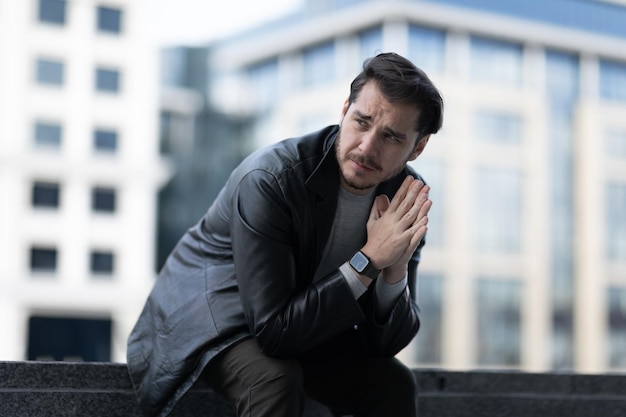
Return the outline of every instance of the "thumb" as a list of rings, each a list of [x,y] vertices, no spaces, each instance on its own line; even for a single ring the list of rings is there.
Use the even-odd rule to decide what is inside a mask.
[[[373,203],[370,214],[370,220],[375,220],[379,219],[390,206],[390,201],[386,195],[383,194],[376,197]]]

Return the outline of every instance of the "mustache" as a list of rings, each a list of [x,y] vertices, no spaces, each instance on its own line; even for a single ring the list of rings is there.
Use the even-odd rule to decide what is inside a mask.
[[[346,157],[346,158],[359,164],[375,170],[380,170],[380,166],[373,160],[365,155],[353,153],[348,153]]]

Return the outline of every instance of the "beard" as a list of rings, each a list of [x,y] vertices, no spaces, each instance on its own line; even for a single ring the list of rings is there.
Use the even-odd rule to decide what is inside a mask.
[[[366,191],[376,187],[381,183],[397,175],[403,170],[408,159],[404,161],[387,174],[384,170],[378,163],[368,156],[351,151],[344,154],[342,153],[341,128],[340,128],[334,145],[335,149],[336,158],[339,168],[339,174],[343,183],[352,189],[358,191]],[[344,166],[348,164],[351,160],[352,161],[369,168],[373,171],[366,174],[356,172],[352,175],[348,172],[344,172]]]

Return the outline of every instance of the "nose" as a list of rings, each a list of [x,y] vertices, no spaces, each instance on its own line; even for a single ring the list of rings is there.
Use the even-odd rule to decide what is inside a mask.
[[[359,146],[359,150],[365,155],[371,156],[376,154],[377,150],[378,143],[376,134],[374,130],[364,133],[361,139]]]

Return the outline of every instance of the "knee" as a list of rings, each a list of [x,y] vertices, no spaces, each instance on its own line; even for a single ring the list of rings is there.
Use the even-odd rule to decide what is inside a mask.
[[[267,363],[263,365],[263,370],[258,375],[257,380],[250,385],[258,387],[263,386],[267,387],[277,394],[295,394],[303,391],[303,374],[299,363],[295,360],[273,359],[269,359]]]
[[[405,395],[409,397],[413,397],[417,395],[417,383],[413,371],[399,361],[393,359],[383,372],[384,376],[383,381],[381,381],[382,389],[400,395]]]

